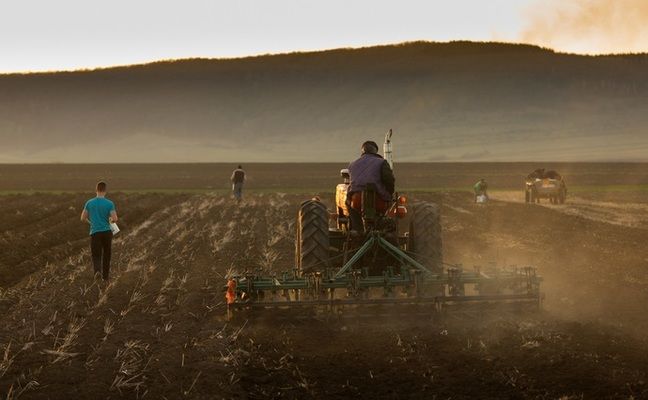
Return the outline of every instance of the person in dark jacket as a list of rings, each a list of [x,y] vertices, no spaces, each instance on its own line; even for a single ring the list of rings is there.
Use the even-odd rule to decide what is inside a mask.
[[[238,165],[238,168],[234,170],[231,176],[232,188],[234,196],[238,202],[242,199],[242,192],[243,186],[245,179],[245,171],[243,170],[241,165]]]
[[[359,194],[371,183],[375,185],[378,197],[377,202],[378,211],[385,211],[392,199],[395,187],[395,178],[389,163],[378,154],[378,145],[372,141],[365,141],[361,147],[361,156],[350,164],[348,168],[350,179],[349,188],[347,194],[347,202],[349,206],[351,221],[351,229],[356,230],[360,230],[362,226],[361,212],[359,202]]]

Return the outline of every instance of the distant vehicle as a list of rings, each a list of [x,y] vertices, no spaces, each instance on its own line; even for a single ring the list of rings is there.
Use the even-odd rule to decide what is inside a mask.
[[[567,188],[563,177],[557,172],[552,170],[546,171],[543,169],[537,169],[526,177],[525,188],[525,203],[539,203],[541,198],[549,199],[552,204],[564,204],[567,196]]]

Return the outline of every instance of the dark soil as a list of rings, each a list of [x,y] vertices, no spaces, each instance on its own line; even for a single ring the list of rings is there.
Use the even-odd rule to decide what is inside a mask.
[[[115,260],[111,283],[106,286],[92,281],[87,248],[86,226],[77,222],[84,195],[0,196],[3,228],[0,257],[0,396],[29,399],[168,398],[388,398],[463,399],[648,398],[648,355],[646,306],[648,297],[646,230],[608,224],[557,212],[553,208],[492,201],[487,207],[474,205],[469,193],[417,194],[417,199],[443,203],[445,261],[470,265],[503,264],[536,265],[544,278],[545,310],[521,313],[491,311],[477,316],[459,313],[442,318],[412,317],[397,311],[392,318],[372,319],[360,311],[350,310],[339,318],[277,314],[241,314],[232,322],[225,321],[222,287],[228,269],[262,268],[276,270],[289,269],[293,260],[293,218],[303,195],[250,195],[238,206],[225,195],[122,195],[114,197],[125,223],[114,244]],[[42,232],[48,240],[34,243],[32,238]]]

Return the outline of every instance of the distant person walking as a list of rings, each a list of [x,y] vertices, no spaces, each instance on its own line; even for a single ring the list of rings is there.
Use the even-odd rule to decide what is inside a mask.
[[[473,187],[475,195],[475,202],[479,202],[479,200],[480,196],[484,196],[484,200],[488,200],[488,185],[485,179],[481,178]]]
[[[240,201],[242,198],[242,194],[243,186],[245,179],[245,171],[243,170],[241,165],[238,165],[237,169],[234,170],[231,176],[233,194],[237,201]]]
[[[110,200],[106,198],[107,185],[103,181],[96,184],[96,197],[87,201],[84,206],[81,216],[81,221],[90,223],[90,243],[93,265],[95,276],[100,274],[104,281],[108,280],[109,276],[111,256],[111,248],[113,235],[110,224],[112,222],[117,222],[118,218],[116,212],[114,203]]]

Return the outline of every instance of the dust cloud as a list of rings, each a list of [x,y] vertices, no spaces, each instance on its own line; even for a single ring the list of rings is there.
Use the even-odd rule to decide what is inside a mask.
[[[578,0],[567,2],[555,0],[548,1],[536,1],[526,12],[528,20],[528,24],[521,34],[521,41],[529,43],[533,43],[561,50],[582,53],[615,53],[648,52],[648,3],[644,0]]]

